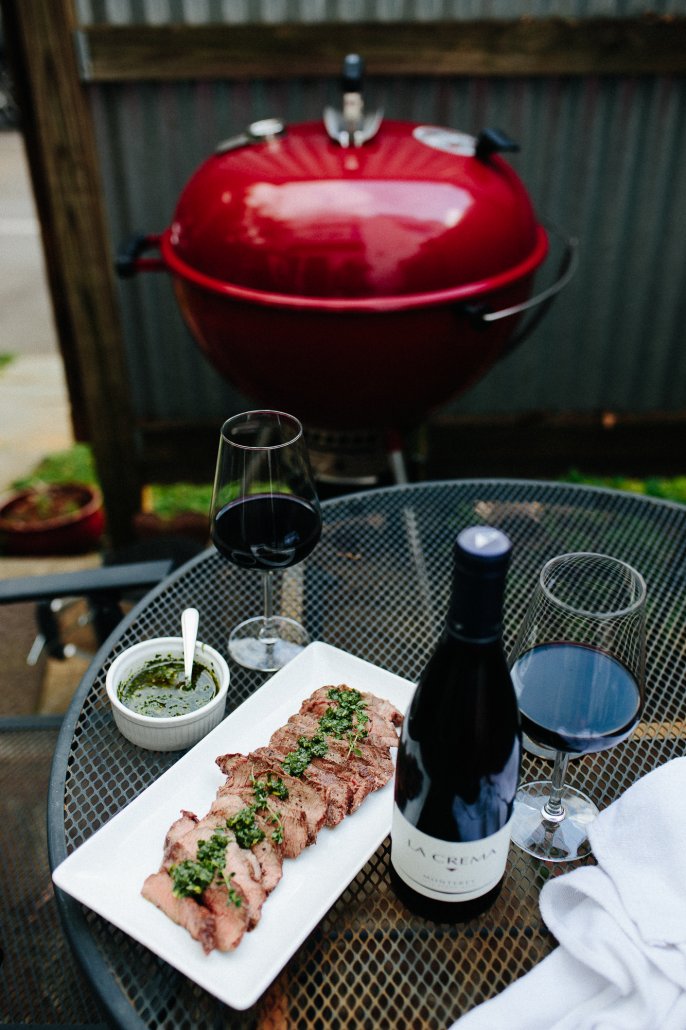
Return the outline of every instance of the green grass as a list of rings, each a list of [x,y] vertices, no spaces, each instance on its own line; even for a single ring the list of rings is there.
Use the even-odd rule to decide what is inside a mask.
[[[169,485],[151,484],[149,489],[151,505],[153,513],[164,519],[170,519],[179,514],[189,512],[202,515],[207,517],[210,509],[212,490],[212,484],[191,484],[183,482]]]
[[[19,489],[43,483],[74,481],[97,484],[97,475],[90,447],[86,444],[75,444],[72,448],[47,456],[30,475],[14,482],[14,488]],[[686,504],[686,475],[668,478],[655,477],[633,478],[620,476],[604,477],[587,475],[578,470],[574,469],[558,479],[563,482],[603,486],[673,501]],[[151,510],[162,519],[170,519],[179,514],[191,512],[206,516],[209,510],[212,490],[212,484],[192,484],[183,482],[168,485],[152,484],[148,488]]]
[[[28,476],[15,480],[12,486],[16,489],[23,489],[47,483],[80,482],[90,484],[97,484],[97,475],[90,447],[86,444],[76,444],[67,450],[52,454],[44,458]]]
[[[561,481],[566,482],[602,486],[672,501],[680,503],[686,503],[686,476],[634,478],[621,476],[603,477],[586,475],[577,470],[572,470],[564,476],[559,477]]]
[[[5,353],[0,353],[0,375],[4,369],[14,361],[15,357],[13,354]]]
[[[24,489],[50,483],[78,482],[97,485],[98,479],[90,445],[79,443],[66,450],[49,455],[42,460],[29,475],[16,480],[12,484],[13,489]],[[179,514],[191,512],[207,516],[210,507],[212,484],[175,483],[167,485],[151,484],[147,490],[153,513],[164,519],[170,519]]]

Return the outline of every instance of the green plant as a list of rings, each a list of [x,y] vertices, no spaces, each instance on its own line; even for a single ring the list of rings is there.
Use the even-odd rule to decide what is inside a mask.
[[[97,476],[91,450],[88,444],[74,444],[70,449],[46,456],[36,467],[30,475],[14,481],[12,485],[14,489],[23,489],[40,486],[42,484],[75,482],[97,485]]]
[[[10,364],[14,361],[15,357],[13,354],[5,353],[0,353],[0,373]]]
[[[191,484],[182,482],[174,484],[151,484],[148,493],[152,512],[163,519],[170,519],[181,513],[190,513],[199,514],[207,517],[209,512],[212,492],[212,484]]]
[[[98,485],[97,471],[90,446],[84,443],[76,443],[71,448],[46,456],[30,474],[14,481],[12,485],[13,489],[38,488],[46,484],[75,482]],[[148,500],[152,513],[163,519],[172,519],[178,514],[191,512],[208,516],[212,490],[212,484],[175,483],[171,484],[151,484],[147,491]]]
[[[17,480],[12,485],[14,489],[23,489],[49,483],[77,482],[98,485],[97,474],[90,446],[84,443],[77,443],[67,450],[50,455],[43,459],[30,475]],[[212,492],[212,484],[199,484],[181,482],[170,484],[152,484],[146,489],[148,509],[163,520],[169,520],[180,514],[193,513],[208,517]],[[686,475],[671,477],[653,477],[601,476],[587,475],[577,469],[571,469],[567,474],[559,477],[559,481],[601,486],[647,495],[686,504]],[[4,356],[0,355],[0,369]],[[11,360],[12,355],[5,355],[6,359]]]
[[[602,486],[669,500],[679,503],[686,503],[686,476],[666,477],[649,477],[642,479],[637,477],[611,476],[606,477],[586,475],[575,469],[571,469],[565,476],[560,477],[561,481],[566,482]]]

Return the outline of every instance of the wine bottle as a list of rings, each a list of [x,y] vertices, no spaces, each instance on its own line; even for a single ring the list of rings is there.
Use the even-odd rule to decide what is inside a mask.
[[[502,885],[510,840],[509,829],[520,769],[521,733],[517,702],[502,645],[502,613],[506,577],[512,546],[505,534],[494,528],[477,526],[464,529],[455,540],[453,588],[444,630],[421,676],[403,724],[395,777],[395,794],[391,836],[390,880],[395,892],[408,909],[437,922],[459,922],[480,914],[496,900]]]

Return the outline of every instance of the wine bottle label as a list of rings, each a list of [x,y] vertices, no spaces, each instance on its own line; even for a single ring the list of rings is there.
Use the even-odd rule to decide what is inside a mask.
[[[441,901],[458,903],[480,897],[496,886],[504,873],[510,842],[510,821],[494,834],[482,839],[465,843],[441,840],[421,832],[405,818],[396,804],[393,811],[391,837],[391,862],[399,877],[410,887],[424,896]]]

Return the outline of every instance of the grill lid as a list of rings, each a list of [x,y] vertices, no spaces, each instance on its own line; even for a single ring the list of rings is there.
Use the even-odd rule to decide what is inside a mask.
[[[162,241],[164,257],[176,273],[206,280],[209,288],[234,289],[266,302],[280,297],[291,302],[380,300],[417,303],[446,293],[460,299],[506,286],[531,273],[547,255],[547,241],[521,180],[497,151],[516,147],[501,134],[488,130],[477,137],[443,127],[380,119],[380,114],[362,115],[358,93],[345,94],[342,115],[326,109],[324,121],[285,126],[277,119],[264,119],[224,144],[195,172],[180,196],[173,220]],[[358,96],[358,120],[351,128],[346,119]]]

